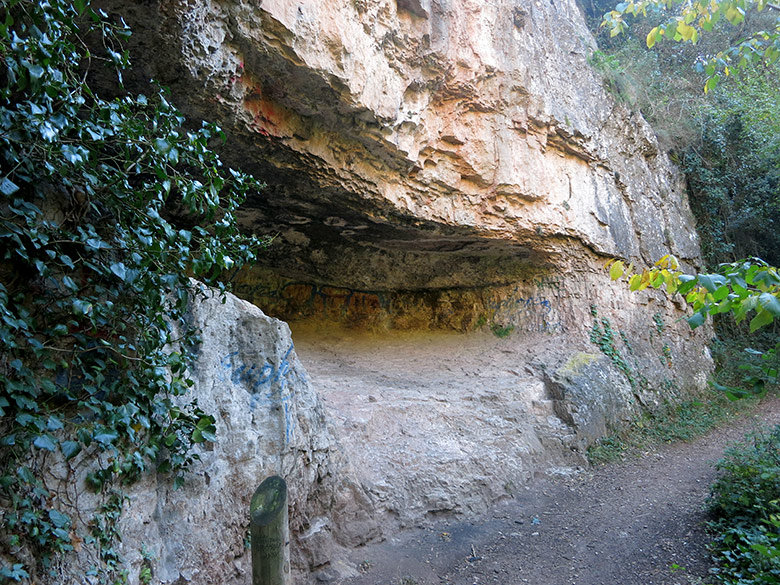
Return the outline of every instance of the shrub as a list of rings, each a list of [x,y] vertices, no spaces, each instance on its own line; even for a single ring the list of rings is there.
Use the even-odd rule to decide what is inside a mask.
[[[722,476],[713,484],[709,504],[710,510],[715,519],[709,524],[715,538],[711,548],[717,566],[714,572],[721,583],[745,585],[780,583],[780,424],[772,429],[751,436],[747,442],[729,449],[717,466]]]

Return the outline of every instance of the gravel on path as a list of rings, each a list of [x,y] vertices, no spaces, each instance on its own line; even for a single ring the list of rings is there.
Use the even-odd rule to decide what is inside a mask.
[[[523,489],[512,499],[498,504],[486,516],[470,522],[450,519],[433,519],[426,526],[400,533],[384,542],[356,549],[352,560],[362,574],[342,581],[343,585],[480,585],[484,584],[523,585],[700,585],[708,582],[709,562],[704,524],[707,519],[704,505],[715,476],[714,462],[721,457],[725,448],[762,424],[780,424],[780,398],[764,401],[755,412],[694,441],[662,446],[617,464],[604,465],[576,475],[541,478]]]

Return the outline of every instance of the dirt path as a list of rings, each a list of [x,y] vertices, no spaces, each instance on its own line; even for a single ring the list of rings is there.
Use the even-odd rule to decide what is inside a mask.
[[[499,583],[503,585],[693,585],[707,582],[708,561],[703,523],[707,518],[702,506],[715,475],[712,463],[721,457],[724,446],[739,439],[762,422],[780,423],[780,399],[765,402],[754,414],[693,442],[665,446],[623,463],[601,467],[574,476],[539,479],[514,498],[492,509],[481,522],[438,521],[424,528],[406,531],[396,538],[357,550],[352,561],[361,566],[362,575],[341,581],[345,585],[467,585]]]

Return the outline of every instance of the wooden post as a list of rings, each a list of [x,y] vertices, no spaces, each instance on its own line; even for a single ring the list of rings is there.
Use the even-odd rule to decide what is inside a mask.
[[[252,563],[252,585],[291,585],[289,554],[288,504],[286,483],[280,476],[272,476],[263,481],[254,493],[250,505],[250,520]]]

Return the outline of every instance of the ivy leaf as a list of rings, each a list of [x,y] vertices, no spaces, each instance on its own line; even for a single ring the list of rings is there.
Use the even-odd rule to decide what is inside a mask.
[[[73,313],[79,316],[86,316],[92,313],[93,307],[91,303],[87,301],[80,299],[73,299],[72,303]]]
[[[113,273],[119,278],[124,281],[126,278],[126,269],[123,263],[119,262],[119,263],[112,264],[110,268]]]
[[[79,442],[70,440],[71,441],[63,441],[60,445],[60,449],[62,453],[66,460],[69,460],[76,456],[81,450],[81,445]]]
[[[52,437],[48,435],[39,435],[34,439],[33,445],[38,448],[43,450],[52,451],[52,452],[56,450],[56,444]]]
[[[47,422],[47,430],[51,431],[55,431],[64,428],[62,422],[58,417],[54,416],[49,416]]]
[[[110,245],[103,241],[98,238],[87,238],[85,242],[86,246],[91,250],[110,249]]]
[[[66,144],[62,146],[62,153],[65,159],[71,164],[76,165],[83,163],[85,160],[84,149]]]
[[[108,430],[97,434],[94,436],[94,440],[104,445],[110,445],[118,436],[117,432],[112,430]]]
[[[40,125],[40,133],[43,139],[48,142],[53,142],[57,137],[58,132],[49,122],[45,122]]]
[[[213,416],[208,415],[200,418],[196,424],[196,428],[203,429],[208,427],[214,424],[215,420]]]
[[[5,176],[0,182],[0,191],[3,195],[8,196],[12,195],[19,190],[19,186]]]
[[[48,513],[49,518],[54,526],[58,528],[64,529],[68,529],[71,524],[71,519],[66,515],[54,509],[50,509]]]

